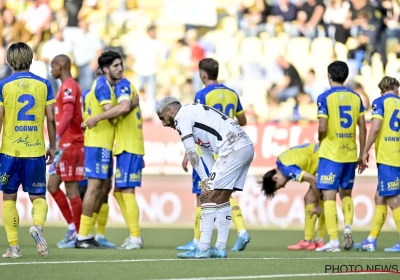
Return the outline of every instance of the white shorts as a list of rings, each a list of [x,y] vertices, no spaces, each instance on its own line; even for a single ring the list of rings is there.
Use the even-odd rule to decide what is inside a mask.
[[[254,146],[251,144],[233,152],[225,156],[218,157],[210,173],[208,184],[209,184],[210,190],[223,190],[242,191],[244,187],[245,180],[251,163],[254,157]]]

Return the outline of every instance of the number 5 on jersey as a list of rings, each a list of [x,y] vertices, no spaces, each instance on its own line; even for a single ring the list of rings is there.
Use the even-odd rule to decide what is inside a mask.
[[[29,114],[27,114],[30,109],[32,109],[35,104],[35,100],[33,96],[29,94],[23,94],[18,98],[18,102],[21,103],[25,104],[19,111],[17,115],[17,120],[20,121],[35,121],[35,115]]]
[[[347,105],[345,106],[339,106],[340,123],[341,127],[345,128],[349,128],[352,126],[353,122],[351,111],[352,110],[351,106]]]

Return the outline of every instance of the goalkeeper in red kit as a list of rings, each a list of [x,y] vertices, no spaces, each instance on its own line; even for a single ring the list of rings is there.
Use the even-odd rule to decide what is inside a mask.
[[[68,224],[68,231],[65,237],[57,245],[58,248],[74,248],[76,232],[79,230],[80,218],[82,210],[82,202],[79,191],[79,181],[83,180],[84,174],[84,141],[82,93],[79,84],[72,78],[71,71],[71,61],[69,57],[65,55],[57,55],[51,62],[51,73],[54,79],[60,79],[62,83],[61,87],[56,97],[56,106],[55,111],[57,126],[57,143],[56,148],[59,152],[60,157],[49,169],[50,176],[48,182],[47,188],[55,200]],[[66,195],[60,188],[61,182],[65,182]],[[68,203],[67,198],[68,197],[70,204]]]

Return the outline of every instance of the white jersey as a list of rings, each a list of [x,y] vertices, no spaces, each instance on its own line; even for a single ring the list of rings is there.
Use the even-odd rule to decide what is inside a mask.
[[[182,140],[183,141],[189,137],[193,137],[195,143],[201,147],[210,149],[214,153],[220,156],[227,155],[244,147],[252,144],[251,140],[237,122],[227,116],[214,108],[206,105],[197,103],[193,104],[182,105],[175,118],[175,126]]]

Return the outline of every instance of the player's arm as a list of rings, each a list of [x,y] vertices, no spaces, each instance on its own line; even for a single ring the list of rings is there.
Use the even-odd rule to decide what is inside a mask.
[[[320,193],[316,187],[316,177],[313,175],[307,172],[303,171],[302,180],[304,182],[309,182],[314,195],[314,201],[315,205],[314,209],[320,209],[319,205],[320,197]]]
[[[362,163],[362,161],[363,153],[365,149],[367,133],[365,117],[365,109],[361,99],[360,97],[360,115],[358,120],[359,134],[360,153],[359,156],[359,165],[363,164]]]
[[[1,135],[3,123],[4,109],[2,102],[1,101],[0,108],[0,133]]]
[[[245,126],[247,123],[247,119],[245,115],[244,110],[240,101],[239,97],[238,95],[237,107],[235,115],[237,119],[239,125],[241,126]]]
[[[183,144],[184,144],[189,161],[198,174],[201,179],[201,181],[204,181],[208,179],[208,177],[203,164],[201,164],[201,160],[199,155],[197,151],[196,145],[192,134],[185,135],[187,136],[182,137]]]
[[[54,102],[55,104],[54,95],[51,86],[50,82],[46,82],[47,90],[47,97],[46,101],[45,112],[47,124],[48,136],[50,144],[50,146],[46,153],[46,156],[47,164],[49,164],[53,163],[55,155],[56,143],[56,124],[55,111],[55,107]]]
[[[88,118],[86,122],[86,126],[90,128],[96,126],[99,121],[106,120],[110,120],[122,115],[129,113],[130,109],[131,103],[129,99],[128,100],[124,99],[119,102],[117,106],[113,106],[110,104],[102,105],[104,112],[98,115]]]
[[[202,153],[202,158],[204,162],[207,167],[208,170],[211,171],[214,164],[215,163],[214,156],[210,149],[203,147],[200,146],[200,149]]]
[[[318,98],[317,103],[318,107],[318,111],[317,116],[319,120],[318,133],[318,137],[320,147],[321,145],[322,140],[326,137],[327,133],[328,112],[326,98],[325,94],[321,94]]]

